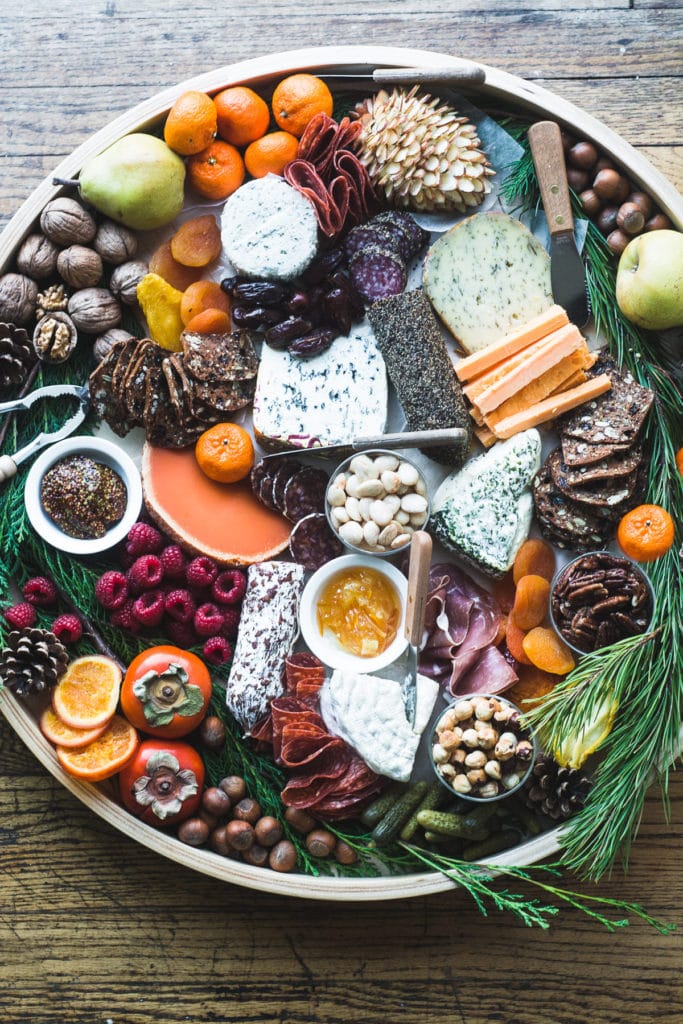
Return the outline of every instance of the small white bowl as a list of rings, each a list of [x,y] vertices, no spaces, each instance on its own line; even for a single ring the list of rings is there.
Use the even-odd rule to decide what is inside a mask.
[[[131,527],[138,519],[142,505],[142,486],[139,472],[131,458],[115,444],[105,439],[87,436],[74,436],[56,443],[45,450],[35,461],[27,477],[24,496],[27,513],[32,526],[41,537],[55,548],[71,554],[84,555],[93,555],[109,549],[124,539]],[[44,510],[40,495],[42,481],[46,472],[59,461],[66,457],[79,455],[88,457],[111,468],[120,476],[127,490],[127,505],[123,518],[99,538],[85,539],[75,538],[63,532]]]
[[[313,574],[304,589],[300,604],[300,624],[303,637],[310,650],[328,667],[350,670],[365,674],[383,669],[399,658],[406,649],[407,639],[404,635],[404,626],[407,595],[407,579],[393,564],[379,560],[372,556],[344,555],[328,562]],[[360,657],[344,649],[328,630],[321,635],[317,620],[317,605],[322,592],[333,576],[343,570],[360,566],[364,566],[387,577],[397,589],[401,605],[401,616],[395,639],[383,653],[374,657]]]

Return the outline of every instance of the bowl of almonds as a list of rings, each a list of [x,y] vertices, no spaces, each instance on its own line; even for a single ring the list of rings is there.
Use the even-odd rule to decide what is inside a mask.
[[[325,509],[331,528],[349,550],[357,553],[387,557],[394,555],[408,545],[414,531],[425,529],[430,514],[430,505],[425,478],[414,462],[390,450],[372,449],[352,456],[343,461],[332,474],[326,493]]]

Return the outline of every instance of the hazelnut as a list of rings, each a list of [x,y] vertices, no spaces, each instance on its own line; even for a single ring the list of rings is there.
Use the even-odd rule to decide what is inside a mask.
[[[600,198],[604,200],[610,200],[620,203],[624,201],[629,193],[630,189],[628,180],[624,177],[615,169],[605,169],[599,171],[595,177],[593,183],[593,189]]]
[[[36,354],[40,360],[49,363],[62,363],[72,354],[78,340],[77,329],[72,319],[60,310],[45,314],[38,322],[33,333],[33,344]]]
[[[574,192],[579,193],[585,190],[590,185],[590,177],[587,171],[572,167],[567,168],[567,180],[570,187]]]
[[[585,141],[580,141],[570,148],[567,154],[567,158],[570,165],[576,168],[584,170],[590,170],[595,164],[598,158],[598,152],[596,148],[592,143]]]
[[[623,251],[630,240],[630,236],[620,229],[617,228],[608,235],[606,241],[612,252],[616,255],[620,255]]]
[[[305,841],[307,850],[312,856],[323,858],[330,856],[334,850],[336,843],[336,838],[333,833],[323,829],[315,829],[307,835]]]
[[[76,244],[65,249],[60,252],[57,261],[57,271],[65,283],[76,289],[93,287],[98,284],[102,277],[103,269],[102,260],[98,253],[88,247]]]
[[[126,330],[119,328],[113,328],[98,337],[95,341],[93,348],[93,354],[96,360],[100,362],[105,358],[113,345],[121,341],[134,340],[135,336]]]
[[[236,775],[231,775],[222,779],[219,783],[220,788],[224,790],[234,804],[242,800],[246,794],[246,784],[244,779]]]
[[[290,872],[296,867],[297,855],[296,849],[290,841],[286,840],[282,840],[272,848],[269,854],[268,861],[269,867],[274,870],[280,872]]]
[[[586,215],[590,218],[596,217],[600,213],[602,206],[602,202],[593,189],[588,189],[580,193],[579,198],[583,209]]]
[[[231,807],[231,802],[229,796],[219,787],[208,787],[202,795],[202,808],[210,814],[219,818],[227,814]]]
[[[137,305],[137,286],[148,271],[147,264],[141,261],[130,261],[117,266],[111,275],[109,285],[110,289],[116,298],[127,305]]]
[[[260,818],[256,823],[254,827],[256,841],[263,846],[269,848],[275,845],[282,839],[283,835],[282,825],[275,817],[268,815]]]
[[[606,169],[614,169],[615,165],[609,158],[603,156],[598,158],[594,168],[596,174],[600,171]]]
[[[40,218],[40,226],[45,235],[51,240],[61,246],[67,246],[73,244],[87,244],[94,239],[96,232],[96,223],[91,214],[79,203],[75,200],[67,197],[60,197],[46,204]]]
[[[48,278],[54,274],[56,268],[59,249],[56,244],[41,233],[35,233],[28,236],[22,244],[16,258],[17,267],[20,272],[35,280],[42,280]]]
[[[70,298],[68,304],[68,311],[78,329],[88,334],[98,334],[119,325],[122,317],[121,308],[113,295],[108,289],[91,287],[77,291]]]
[[[205,717],[199,727],[199,737],[203,745],[212,750],[219,750],[224,746],[226,735],[226,729],[221,719],[213,715]],[[126,340],[134,337],[127,332],[120,329],[114,329],[101,337],[106,338],[111,335],[124,335]],[[96,349],[101,339],[98,339],[95,344]],[[116,337],[112,342],[124,339]]]
[[[356,863],[358,859],[358,855],[354,849],[348,844],[342,840],[337,840],[333,853],[338,863],[345,865],[350,865]]]
[[[634,191],[629,194],[626,201],[635,204],[642,212],[646,221],[651,216],[653,208],[653,203],[649,195],[643,192]]]
[[[253,825],[258,821],[261,816],[261,808],[257,801],[248,797],[246,797],[234,804],[232,813],[234,818],[248,823]]]
[[[198,847],[207,842],[210,832],[208,824],[199,817],[187,819],[179,826],[177,836],[179,840],[187,845]]]
[[[137,252],[138,240],[134,232],[122,225],[110,220],[104,220],[97,229],[93,244],[95,250],[105,262],[117,266],[133,258]]]
[[[316,824],[316,820],[304,810],[293,807],[288,807],[285,812],[285,821],[296,831],[302,834],[306,834],[312,830]]]
[[[619,209],[617,217],[617,226],[630,235],[635,235],[641,232],[645,223],[645,218],[641,209],[635,203],[624,202]]]
[[[605,206],[599,214],[597,220],[597,226],[603,235],[607,235],[616,228],[617,224],[618,207],[613,205]]]
[[[227,842],[232,848],[241,852],[250,848],[253,844],[255,840],[254,830],[252,824],[243,820],[233,819],[225,825],[226,838]]]
[[[575,137],[568,132],[564,129],[561,129],[561,140],[563,149],[565,153],[567,152],[575,145],[576,141]]]
[[[664,230],[672,228],[672,223],[668,217],[661,213],[658,213],[647,220],[644,226],[644,231]]]
[[[242,857],[245,863],[258,867],[264,867],[267,865],[270,851],[257,843],[253,843],[248,849],[243,852]]]
[[[38,292],[38,286],[31,278],[21,274],[9,273],[0,277],[0,321],[14,324],[21,326],[30,321],[34,314]]]

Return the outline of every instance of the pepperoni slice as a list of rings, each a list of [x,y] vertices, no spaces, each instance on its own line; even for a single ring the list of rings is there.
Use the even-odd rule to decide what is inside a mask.
[[[310,696],[317,693],[325,681],[325,667],[318,657],[309,652],[304,651],[290,654],[287,658],[285,664],[285,674],[287,691],[297,697]]]

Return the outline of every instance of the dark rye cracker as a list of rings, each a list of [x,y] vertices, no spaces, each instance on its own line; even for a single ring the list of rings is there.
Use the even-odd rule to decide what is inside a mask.
[[[638,384],[628,372],[620,368],[606,350],[601,350],[598,359],[589,372],[590,378],[605,373],[609,374],[612,384],[610,390],[603,395],[582,405],[559,423],[560,432],[565,437],[575,437],[591,444],[631,445],[637,439],[652,405],[654,394],[651,390]]]
[[[592,444],[582,438],[562,435],[561,442],[564,463],[570,468],[590,466],[596,463],[600,463],[613,456],[626,453],[632,449],[630,444]]]
[[[242,329],[228,334],[202,334],[184,331],[182,337],[184,364],[188,374],[201,383],[245,380],[255,378],[258,368],[258,358],[250,332]]]
[[[562,458],[562,470],[568,487],[580,487],[595,481],[612,481],[629,475],[637,470],[642,460],[643,455],[641,445],[637,444],[630,448],[585,465],[575,466],[568,466]],[[564,442],[561,449],[564,453]]]
[[[408,431],[462,427],[465,431],[465,442],[460,446],[451,445],[431,449],[425,453],[431,458],[457,468],[463,465],[469,451],[472,433],[471,421],[455,371],[447,351],[440,325],[423,290],[419,289],[380,300],[369,307],[368,316],[379,348],[406,418]]]
[[[546,461],[533,481],[533,494],[536,520],[544,537],[562,548],[584,551],[603,546],[608,542],[613,531],[610,522],[597,516],[588,509],[571,501],[555,487]]]
[[[546,461],[556,488],[572,501],[602,509],[608,509],[619,506],[634,494],[636,483],[636,473],[632,472],[626,476],[607,481],[601,480],[586,482],[579,486],[572,486],[568,484],[562,462],[561,449],[556,447],[549,455]]]

